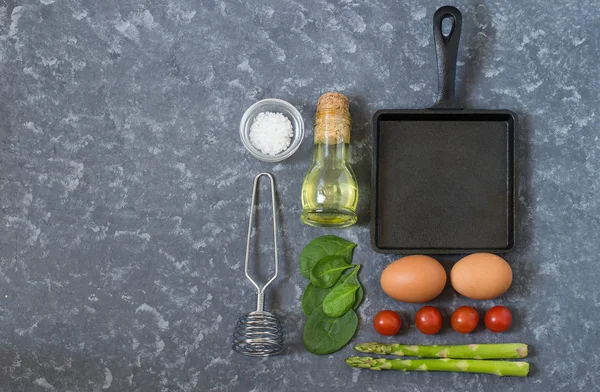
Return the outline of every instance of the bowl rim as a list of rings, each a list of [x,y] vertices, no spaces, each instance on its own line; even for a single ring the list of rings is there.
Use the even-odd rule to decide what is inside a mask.
[[[266,98],[256,102],[246,109],[240,121],[239,128],[240,137],[245,148],[253,157],[266,162],[278,162],[286,159],[293,155],[299,148],[304,137],[304,121],[302,115],[296,107],[290,103],[284,100],[276,98]],[[252,145],[249,139],[249,119],[254,113],[259,106],[270,103],[284,107],[296,121],[299,127],[294,127],[294,135],[289,147],[280,153],[275,155],[269,155],[261,152]]]

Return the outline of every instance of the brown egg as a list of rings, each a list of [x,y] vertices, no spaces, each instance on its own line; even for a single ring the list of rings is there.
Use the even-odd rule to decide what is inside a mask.
[[[477,253],[464,257],[455,264],[450,273],[450,278],[452,286],[456,291],[466,297],[479,300],[486,300],[495,298],[503,294],[510,286],[512,282],[512,271],[510,265],[502,258],[496,255],[487,253]]]
[[[382,288],[386,294],[395,299],[403,302],[420,303],[426,302],[431,300],[438,296],[443,290],[445,286],[447,278],[445,270],[440,263],[431,257],[419,255],[405,257],[397,260],[390,264],[381,274],[380,283]]]

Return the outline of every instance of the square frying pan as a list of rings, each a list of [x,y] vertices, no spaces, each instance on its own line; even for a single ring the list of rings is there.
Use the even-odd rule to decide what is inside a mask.
[[[460,108],[455,96],[455,75],[462,20],[461,12],[454,7],[446,6],[437,10],[432,21],[437,59],[439,99],[433,108],[420,110],[378,110],[373,117],[373,146],[371,221],[371,243],[374,250],[381,253],[414,254],[457,254],[477,252],[504,253],[512,251],[515,245],[516,215],[516,179],[515,138],[518,128],[517,116],[509,110],[465,110]],[[442,22],[448,18],[453,24],[447,36],[442,31]]]

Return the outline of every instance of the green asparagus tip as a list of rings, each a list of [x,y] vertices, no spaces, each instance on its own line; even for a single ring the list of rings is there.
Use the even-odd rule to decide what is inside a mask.
[[[345,359],[345,361],[349,366],[363,368],[370,368],[370,366],[375,363],[374,362],[373,358],[368,357],[364,357],[354,356],[355,357],[350,357]]]
[[[346,358],[345,361],[349,366],[374,370],[390,369],[392,367],[391,363],[385,359],[381,358],[363,357],[355,356],[354,357]]]
[[[374,342],[365,342],[367,343],[362,343],[355,346],[354,347],[355,350],[364,353],[368,353],[385,354],[385,351],[380,343]]]

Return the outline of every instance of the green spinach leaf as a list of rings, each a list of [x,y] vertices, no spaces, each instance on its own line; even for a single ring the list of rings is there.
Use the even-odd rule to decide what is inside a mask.
[[[309,283],[304,292],[302,298],[302,309],[305,315],[310,316],[311,313],[322,304],[324,299],[328,295],[332,288],[321,288],[317,287],[310,283]]]
[[[361,265],[357,265],[350,273],[346,273],[347,271],[340,277],[338,284],[346,283],[350,283],[359,285],[359,289],[355,292],[355,302],[353,308],[355,311],[362,302],[364,295],[364,291],[362,286],[358,278],[358,273]]]
[[[315,264],[324,257],[332,255],[337,255],[341,256],[345,259],[347,264],[351,264],[353,249],[358,245],[333,235],[325,235],[314,239],[305,246],[300,255],[300,269],[303,276],[310,279],[310,273]]]
[[[339,317],[343,315],[351,309],[352,309],[356,299],[356,293],[360,285],[349,283],[342,283],[335,286],[327,295],[323,301],[323,312],[330,317]]]
[[[310,282],[315,286],[321,288],[331,288],[339,279],[344,270],[352,268],[352,265],[347,264],[345,259],[341,256],[333,255],[331,256],[327,256],[318,261],[311,270],[310,277]]]
[[[319,307],[312,312],[307,321],[303,332],[304,343],[307,350],[314,354],[329,354],[337,351],[349,342],[355,334],[358,324],[358,318],[354,311],[350,310],[340,317],[334,318],[327,316],[323,311],[323,307]]]

